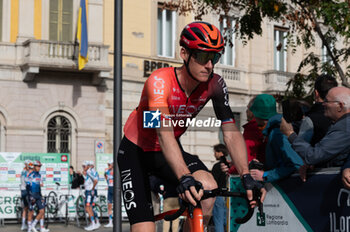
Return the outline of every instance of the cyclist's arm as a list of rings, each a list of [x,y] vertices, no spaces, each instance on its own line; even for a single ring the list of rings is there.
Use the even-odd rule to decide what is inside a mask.
[[[222,123],[222,128],[224,137],[224,141],[230,153],[230,155],[238,172],[241,176],[249,173],[247,157],[247,152],[245,143],[242,135],[236,126],[234,122],[234,116],[231,109],[229,105],[229,98],[228,89],[225,82],[223,78],[217,75],[215,75],[211,82],[210,89],[213,106],[216,116]]]
[[[242,135],[234,123],[227,123],[222,125],[224,143],[225,143],[227,148],[229,151],[231,158],[235,165],[236,169],[240,175],[241,176],[249,173],[247,156],[247,152],[245,143]]]
[[[163,130],[161,129],[157,129],[158,136],[160,145],[165,158],[179,180],[185,175],[191,174],[183,158],[182,153],[178,144],[175,138],[173,131],[168,129]],[[191,193],[186,190],[184,194],[180,194],[180,197],[185,200],[187,199],[192,205],[196,205],[196,201],[191,197],[194,196],[198,200],[200,200],[203,194],[203,191],[198,191],[198,193],[193,185],[190,189]]]
[[[174,172],[177,178],[178,179],[179,179],[184,175],[189,174],[190,172],[182,156],[182,153],[178,144],[175,138],[173,130],[171,130],[168,128],[163,130],[161,129],[157,129],[157,132],[159,140],[160,145],[163,153],[168,163]]]
[[[266,190],[257,182],[253,180],[249,173],[247,155],[246,145],[244,139],[242,135],[234,123],[234,118],[233,114],[229,105],[229,99],[228,90],[225,82],[222,77],[215,75],[212,80],[213,82],[211,91],[214,110],[218,119],[222,121],[222,128],[224,137],[224,141],[227,147],[231,157],[238,172],[242,178],[243,185],[247,190],[247,195],[249,200],[253,200],[253,193],[251,189],[255,188],[259,188],[262,194],[261,197],[261,202],[263,202],[266,194]],[[251,206],[254,207],[256,203],[255,201],[251,201]]]

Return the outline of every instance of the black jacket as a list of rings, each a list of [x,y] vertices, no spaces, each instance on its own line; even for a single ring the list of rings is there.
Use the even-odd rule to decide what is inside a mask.
[[[318,102],[313,105],[306,115],[307,116],[312,120],[314,128],[313,132],[313,136],[310,143],[313,146],[321,140],[326,134],[328,130],[332,123],[331,120],[324,115],[324,106],[320,103]]]
[[[222,171],[220,167],[220,162],[216,162],[218,163],[215,163],[212,169],[212,174],[214,177],[214,178],[216,181],[219,188],[225,188],[226,186],[226,174],[223,172]]]

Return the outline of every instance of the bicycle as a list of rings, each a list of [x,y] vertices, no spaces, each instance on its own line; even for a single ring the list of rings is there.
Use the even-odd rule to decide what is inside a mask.
[[[56,192],[55,191],[51,191],[48,195],[47,200],[48,198],[47,205],[48,213],[50,213],[55,220],[59,215],[59,221],[64,221],[64,222],[66,226],[68,225],[69,217],[69,206],[68,208],[69,199],[74,197],[70,192],[69,194],[70,190],[69,188],[68,194],[63,194],[58,197]],[[62,220],[62,213],[60,216],[59,213],[62,209],[64,205],[65,207],[64,220]],[[59,192],[60,188],[60,183],[56,182],[56,191]]]
[[[204,232],[203,217],[203,213],[199,202],[197,202],[197,206],[194,206],[184,201],[181,201],[180,208],[172,210],[156,215],[155,218],[156,221],[163,219],[167,221],[172,221],[181,216],[186,216],[190,223],[190,228],[192,232]],[[247,197],[246,193],[238,192],[231,192],[226,188],[218,188],[211,190],[204,190],[203,196],[200,200],[204,200],[209,198],[218,196],[233,197],[237,197],[245,199],[248,206],[247,212],[243,217],[235,219],[236,223],[241,224],[245,223],[252,217],[255,209],[250,207],[250,202]],[[260,198],[261,196],[259,190],[254,190],[254,199],[257,203],[260,215],[263,215],[263,205]]]

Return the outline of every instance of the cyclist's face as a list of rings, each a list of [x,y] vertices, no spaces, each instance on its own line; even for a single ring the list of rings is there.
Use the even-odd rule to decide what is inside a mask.
[[[192,52],[192,54],[190,57],[190,51],[187,50],[183,48],[183,56],[182,58],[188,62],[189,68],[191,73],[196,80],[200,82],[204,82],[208,81],[209,77],[210,77],[212,72],[213,72],[214,64],[213,62],[217,62],[219,58],[217,57],[220,55],[214,55],[218,53],[195,52]]]

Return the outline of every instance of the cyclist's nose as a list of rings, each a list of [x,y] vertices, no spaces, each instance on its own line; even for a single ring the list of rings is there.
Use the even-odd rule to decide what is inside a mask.
[[[205,65],[206,68],[208,68],[212,69],[214,65],[213,64],[212,60],[208,60],[208,61]]]

